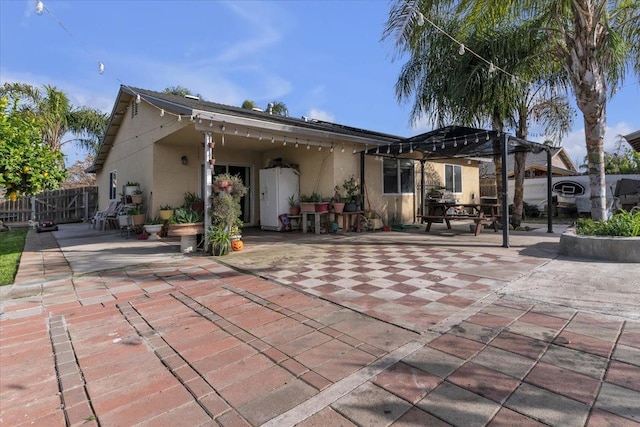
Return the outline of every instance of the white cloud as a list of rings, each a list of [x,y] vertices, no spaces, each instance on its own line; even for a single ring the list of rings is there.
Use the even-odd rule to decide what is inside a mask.
[[[321,121],[334,122],[336,117],[332,114],[328,112],[315,108],[311,108],[306,115],[312,119],[320,120]]]

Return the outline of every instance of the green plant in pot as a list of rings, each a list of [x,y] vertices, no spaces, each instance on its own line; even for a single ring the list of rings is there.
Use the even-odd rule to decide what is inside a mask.
[[[242,225],[241,217],[242,213],[240,202],[241,198],[246,194],[247,190],[239,176],[234,176],[227,174],[222,174],[217,176],[229,182],[224,190],[213,194],[210,200],[211,204],[209,212],[211,216],[211,225],[206,233],[210,232],[212,240],[211,250],[215,256],[216,248],[213,243],[217,242],[224,243],[223,248],[224,249],[228,240],[229,245],[226,251],[223,250],[219,251],[221,256],[228,253],[232,238],[240,235],[239,229]],[[226,190],[226,188],[231,188],[231,190]]]
[[[299,199],[299,203],[300,211],[303,212],[314,212],[315,210],[315,204],[313,198],[310,196],[305,194],[301,194]]]
[[[290,209],[289,214],[292,215],[299,215],[300,212],[299,201],[296,199],[294,194],[293,194],[288,197],[289,209]]]
[[[352,212],[357,211],[361,202],[361,188],[359,183],[352,174],[348,179],[343,182],[342,187],[346,194],[346,203],[344,207],[344,212]]]
[[[200,213],[189,208],[176,208],[173,215],[169,219],[168,236],[176,236],[195,235],[203,233],[203,217]]]
[[[164,221],[169,219],[173,214],[173,207],[169,205],[161,205],[159,209],[159,217]]]
[[[231,249],[231,238],[229,232],[222,225],[211,225],[205,232],[204,248],[205,252],[209,253],[215,256],[220,256],[227,255]]]
[[[184,193],[184,202],[183,207],[188,208],[199,213],[203,216],[204,210],[204,202],[202,198],[195,193],[191,192]]]

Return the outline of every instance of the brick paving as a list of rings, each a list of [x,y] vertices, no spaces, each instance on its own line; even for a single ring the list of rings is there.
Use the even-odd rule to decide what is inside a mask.
[[[3,298],[0,319],[0,423],[4,425],[173,425],[273,426],[382,425],[402,426],[417,425],[452,426],[554,425],[561,426],[640,425],[640,324],[623,318],[513,299],[495,294],[510,278],[496,279],[495,268],[522,272],[543,264],[536,257],[495,255],[469,249],[415,251],[401,246],[362,244],[350,255],[349,248],[334,241],[322,246],[313,265],[289,255],[283,263],[259,267],[259,275],[229,267],[210,257],[194,256],[74,275],[51,233],[30,233],[12,298]],[[328,253],[339,257],[341,263],[328,263]]]

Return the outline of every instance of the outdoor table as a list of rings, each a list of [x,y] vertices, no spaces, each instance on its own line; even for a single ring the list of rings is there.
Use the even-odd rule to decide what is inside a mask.
[[[450,220],[473,220],[476,225],[475,232],[476,237],[481,232],[485,225],[493,225],[494,231],[498,231],[497,221],[499,204],[466,203],[462,203],[442,201],[442,202],[429,203],[427,206],[427,215],[418,215],[422,223],[427,222],[425,232],[429,232],[433,222],[446,222],[447,229],[451,229]]]

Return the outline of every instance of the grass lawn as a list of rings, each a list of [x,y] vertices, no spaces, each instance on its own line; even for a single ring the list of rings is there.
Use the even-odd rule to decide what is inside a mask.
[[[28,229],[20,229],[13,231],[0,233],[0,286],[13,283],[16,274],[18,269],[19,263],[23,250]]]

